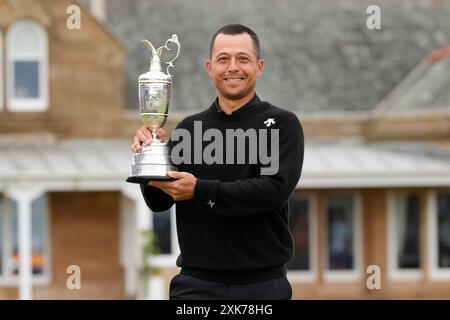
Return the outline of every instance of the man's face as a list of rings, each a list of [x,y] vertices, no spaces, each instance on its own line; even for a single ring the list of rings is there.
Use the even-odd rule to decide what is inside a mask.
[[[206,68],[210,76],[213,80],[218,91],[218,94],[229,100],[238,100],[252,96],[254,94],[257,78],[262,72],[264,64],[263,60],[256,57],[251,37],[250,35],[246,33],[235,35],[218,34],[215,40],[210,59],[206,63]]]

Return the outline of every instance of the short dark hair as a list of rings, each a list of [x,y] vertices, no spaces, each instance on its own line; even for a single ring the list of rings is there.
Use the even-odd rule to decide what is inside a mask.
[[[237,35],[245,33],[249,34],[252,40],[254,49],[255,50],[255,54],[258,60],[260,57],[260,46],[259,39],[257,35],[254,31],[247,27],[241,24],[229,24],[222,27],[218,30],[214,34],[211,39],[210,46],[210,58],[212,55],[212,53],[215,40],[217,36],[217,35],[222,34],[233,35]]]

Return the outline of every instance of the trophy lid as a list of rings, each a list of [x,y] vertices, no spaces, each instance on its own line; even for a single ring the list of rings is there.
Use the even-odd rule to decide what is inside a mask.
[[[142,41],[146,46],[149,50],[151,59],[149,71],[139,76],[139,83],[158,82],[168,83],[171,84],[172,82],[171,78],[172,76],[169,71],[170,68],[173,68],[173,61],[178,57],[180,46],[177,35],[175,33],[171,38],[166,41],[165,45],[160,47],[156,50],[150,41],[144,39]],[[170,43],[174,43],[177,47],[177,53],[173,59],[164,63],[168,64],[167,68],[166,73],[163,72],[161,66],[163,49],[172,50],[166,46]]]

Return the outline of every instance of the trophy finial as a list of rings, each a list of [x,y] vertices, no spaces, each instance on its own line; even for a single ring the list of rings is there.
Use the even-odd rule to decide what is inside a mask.
[[[158,54],[157,51],[151,42],[145,39],[140,40],[143,42],[145,46],[149,49],[150,55],[150,56],[152,59],[155,54]]]
[[[177,48],[177,52],[172,60],[165,62],[168,66],[167,65],[166,74],[170,77],[174,75],[170,73],[170,68],[174,69],[173,63],[178,57],[180,50],[180,44],[178,40],[178,36],[174,33],[171,38],[167,40],[165,44],[157,49],[153,45],[149,40],[143,39],[142,41],[147,48],[149,49],[151,62],[150,66],[150,70],[161,71],[161,63],[163,51],[165,49],[171,51],[172,49],[168,47],[169,43],[175,44]]]

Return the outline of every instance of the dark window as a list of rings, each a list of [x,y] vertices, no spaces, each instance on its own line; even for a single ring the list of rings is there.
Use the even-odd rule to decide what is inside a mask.
[[[438,263],[439,268],[450,268],[450,194],[439,194],[438,197]]]
[[[328,229],[327,227],[328,259],[328,266],[330,270],[338,270],[353,269],[354,267],[354,214],[354,210],[353,197],[349,196],[332,196],[328,198],[327,217]]]
[[[409,195],[407,196],[400,196],[396,197],[395,208],[395,234],[397,245],[397,264],[398,268],[420,268],[420,245],[419,247],[420,239],[419,235],[420,233],[419,227],[420,213],[419,196],[415,195]]]
[[[14,65],[15,97],[18,98],[39,98],[39,80],[38,73],[39,63],[36,61],[15,61]]]
[[[170,210],[158,213],[154,213],[151,215],[153,218],[153,230],[155,237],[155,249],[158,254],[171,254],[172,250],[171,251],[172,246],[171,237],[171,217]]]
[[[291,270],[302,270],[306,271],[311,268],[310,261],[309,239],[310,235],[310,222],[309,203],[307,199],[294,197],[290,200],[289,207],[289,225],[292,235],[294,243],[294,258],[287,264],[287,268]]]

